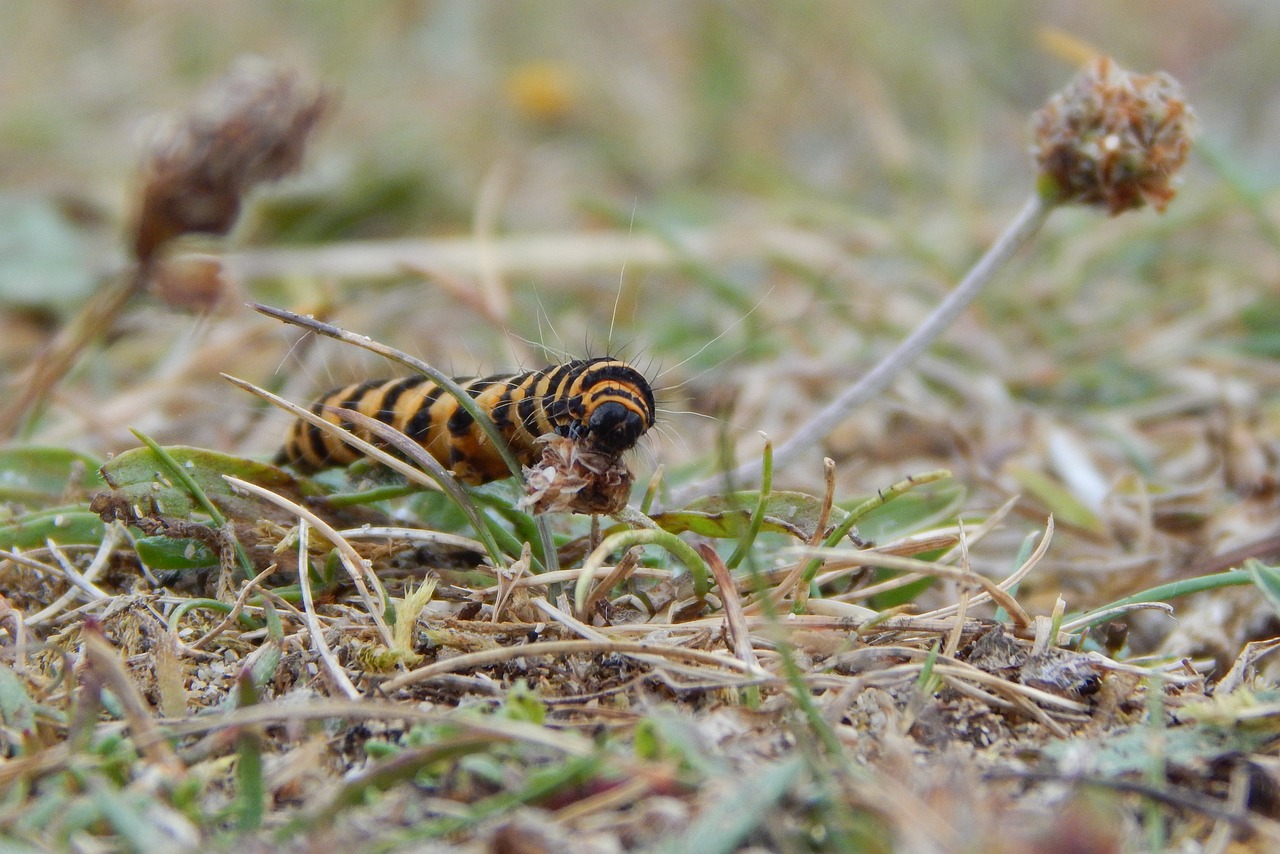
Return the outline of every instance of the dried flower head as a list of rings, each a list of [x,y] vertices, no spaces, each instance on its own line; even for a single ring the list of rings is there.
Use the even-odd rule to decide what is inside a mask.
[[[326,111],[331,99],[323,92],[303,83],[297,72],[256,61],[241,61],[203,92],[189,112],[161,131],[144,156],[142,201],[133,249],[138,261],[151,261],[161,246],[173,238],[186,233],[226,234],[235,224],[244,197],[255,185],[288,175],[299,167],[309,134]]]
[[[1033,152],[1042,174],[1057,201],[1105,206],[1112,215],[1149,204],[1162,211],[1175,194],[1174,177],[1187,159],[1196,116],[1184,100],[1180,85],[1165,73],[1141,75],[1124,70],[1107,57],[1099,57],[1089,64],[1065,89],[1054,96],[1033,118]]]
[[[538,464],[525,470],[527,481],[526,494],[520,504],[535,514],[566,511],[591,514],[610,514],[619,512],[626,506],[634,476],[619,457],[590,450],[566,437],[552,435],[540,439],[544,443],[542,458]]]
[[[196,313],[208,313],[231,306],[240,296],[234,281],[227,276],[221,259],[210,255],[189,253],[180,255],[169,256],[152,265],[147,281],[149,290],[174,310]]]

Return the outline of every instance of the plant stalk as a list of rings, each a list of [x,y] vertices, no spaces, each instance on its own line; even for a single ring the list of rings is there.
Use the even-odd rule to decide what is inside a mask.
[[[1036,191],[1027,201],[1014,219],[956,287],[899,345],[868,372],[850,386],[775,450],[773,460],[774,470],[778,471],[792,462],[800,454],[821,441],[857,408],[879,394],[949,327],[1022,246],[1038,232],[1055,206],[1055,201]],[[694,499],[724,488],[727,482],[730,489],[749,488],[759,482],[762,472],[762,461],[751,460],[728,472],[694,483],[672,492],[671,506],[679,507]]]

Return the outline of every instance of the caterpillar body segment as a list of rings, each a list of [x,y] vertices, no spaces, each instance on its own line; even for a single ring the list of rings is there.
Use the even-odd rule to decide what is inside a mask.
[[[516,458],[525,466],[533,465],[540,453],[535,440],[546,434],[555,434],[592,453],[616,458],[634,446],[655,421],[655,399],[650,385],[641,373],[623,361],[607,358],[571,361],[536,371],[459,380],[461,386],[491,418]],[[453,397],[424,376],[368,381],[332,390],[313,403],[310,410],[331,423],[340,424],[367,442],[383,444],[367,432],[346,422],[332,410],[338,408],[354,410],[394,428],[418,443],[466,484],[480,484],[508,477],[509,469],[487,435]],[[351,464],[360,457],[360,453],[321,429],[299,419],[291,427],[278,461],[306,470]]]

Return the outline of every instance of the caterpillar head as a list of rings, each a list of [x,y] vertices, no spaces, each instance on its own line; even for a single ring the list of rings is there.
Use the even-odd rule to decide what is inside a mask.
[[[616,400],[608,400],[595,407],[591,412],[585,423],[583,439],[589,446],[604,453],[618,456],[633,447],[649,428],[651,422],[641,413]]]
[[[617,456],[632,448],[654,423],[655,400],[648,381],[637,371],[624,363],[612,360],[601,360],[584,372],[580,403],[575,412],[575,419],[570,431],[571,437],[600,453]]]

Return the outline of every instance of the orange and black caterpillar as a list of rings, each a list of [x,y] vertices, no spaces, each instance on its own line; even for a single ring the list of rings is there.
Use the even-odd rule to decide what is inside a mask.
[[[655,400],[650,384],[638,370],[612,357],[572,361],[531,372],[458,380],[459,384],[491,418],[516,457],[524,466],[532,465],[540,454],[534,440],[545,434],[556,434],[581,445],[584,449],[615,458],[633,447],[654,424]],[[481,428],[453,397],[430,380],[420,375],[400,379],[367,381],[332,390],[313,403],[310,411],[370,442],[381,445],[374,437],[340,418],[331,408],[351,409],[389,425],[412,438],[465,483],[476,485],[510,476],[510,471]],[[277,461],[310,470],[354,463],[361,455],[336,437],[300,419],[294,423]]]

